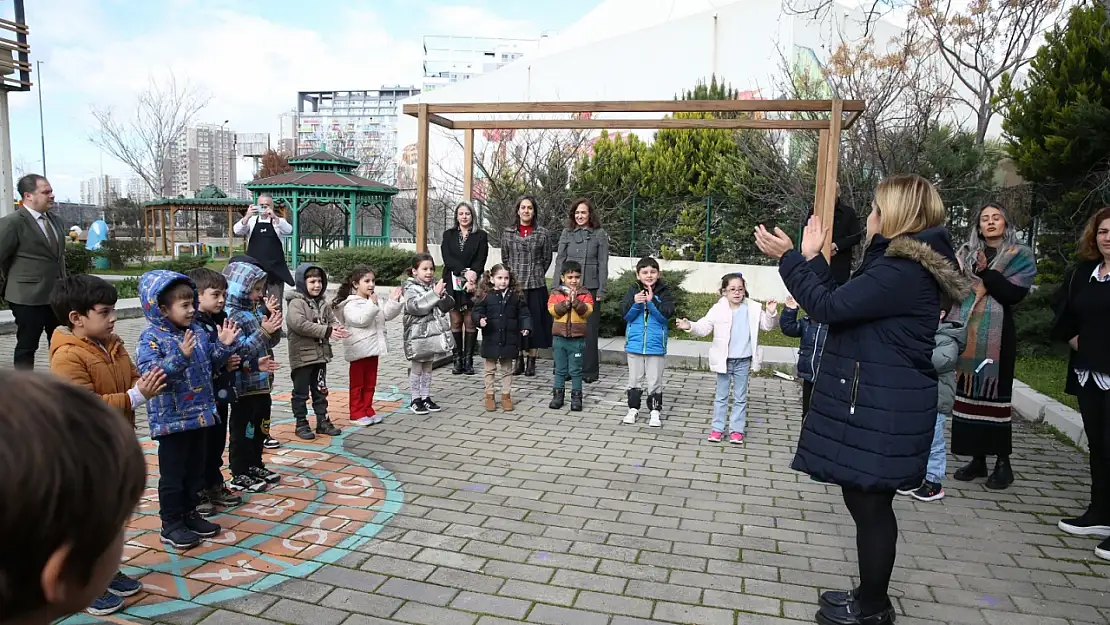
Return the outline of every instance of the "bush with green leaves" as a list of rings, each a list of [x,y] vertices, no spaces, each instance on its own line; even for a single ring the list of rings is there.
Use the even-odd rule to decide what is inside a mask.
[[[81,274],[88,273],[92,267],[95,254],[82,244],[76,243],[71,243],[66,245],[65,252],[65,263],[66,269],[69,274]]]
[[[114,285],[116,287],[119,299],[139,298],[138,278],[131,277],[115,282]]]
[[[621,313],[621,302],[624,296],[633,286],[637,281],[635,271],[627,270],[618,277],[608,281],[606,300],[601,301],[600,310],[600,337],[611,337],[624,335],[626,324]],[[688,316],[689,297],[687,292],[680,286],[685,279],[688,272],[665,270],[661,272],[661,279],[667,286],[670,293],[676,304],[676,313],[675,318]]]
[[[352,269],[357,265],[367,265],[375,271],[376,283],[384,285],[395,285],[400,284],[405,273],[410,267],[414,253],[397,248],[383,247],[345,247],[323,251],[318,254],[316,262],[325,269],[332,283],[337,283],[345,279]]]
[[[184,255],[177,258],[167,261],[156,262],[149,265],[148,270],[164,270],[177,272],[183,274],[195,269],[203,268],[211,261],[211,257],[206,255],[198,256]]]
[[[126,268],[129,263],[144,263],[152,247],[150,243],[142,240],[108,239],[101,243],[99,248],[94,252],[97,256],[107,259],[110,269],[119,270]]]
[[[1055,312],[1052,307],[1052,299],[1059,286],[1055,284],[1044,284],[1037,287],[1020,303],[1013,308],[1014,320],[1017,337],[1017,348],[1019,356],[1037,357],[1042,356],[1067,356],[1068,349],[1065,344],[1051,340],[1050,336]]]

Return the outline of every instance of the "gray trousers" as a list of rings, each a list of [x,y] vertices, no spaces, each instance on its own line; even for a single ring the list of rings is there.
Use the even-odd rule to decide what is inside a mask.
[[[629,377],[628,389],[643,389],[642,382],[646,376],[647,392],[650,395],[663,393],[663,375],[665,363],[665,356],[647,356],[627,353]]]

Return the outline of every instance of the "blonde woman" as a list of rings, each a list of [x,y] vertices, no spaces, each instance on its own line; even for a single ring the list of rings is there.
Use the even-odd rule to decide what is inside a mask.
[[[827,230],[816,216],[807,223],[799,253],[787,235],[777,228],[773,234],[761,226],[756,231],[756,244],[766,255],[779,260],[779,271],[788,289],[813,320],[830,326],[809,413],[805,418],[792,467],[821,482],[840,485],[847,508],[856,522],[860,583],[857,589],[822,593],[818,623],[886,625],[894,622],[894,610],[886,592],[896,557],[897,521],[891,504],[898,488],[916,487],[924,478],[936,420],[937,378],[931,362],[942,291],[960,300],[969,287],[959,270],[950,238],[943,224],[946,215],[939,194],[929,182],[917,175],[896,175],[879,183],[867,224],[868,244],[860,266],[847,283],[831,291],[831,271],[821,252]]]

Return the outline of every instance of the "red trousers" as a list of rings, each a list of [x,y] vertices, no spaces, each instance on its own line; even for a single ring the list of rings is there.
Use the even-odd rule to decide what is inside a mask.
[[[377,381],[379,357],[373,356],[351,362],[349,369],[349,396],[350,418],[353,420],[369,416],[375,416],[373,402]]]

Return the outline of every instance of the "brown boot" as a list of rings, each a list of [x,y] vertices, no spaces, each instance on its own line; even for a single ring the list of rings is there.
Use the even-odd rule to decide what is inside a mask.
[[[511,397],[509,394],[502,394],[501,404],[503,411],[513,411],[513,405]]]
[[[487,411],[496,411],[496,404],[494,396],[492,393],[487,393],[485,396],[485,407]]]

